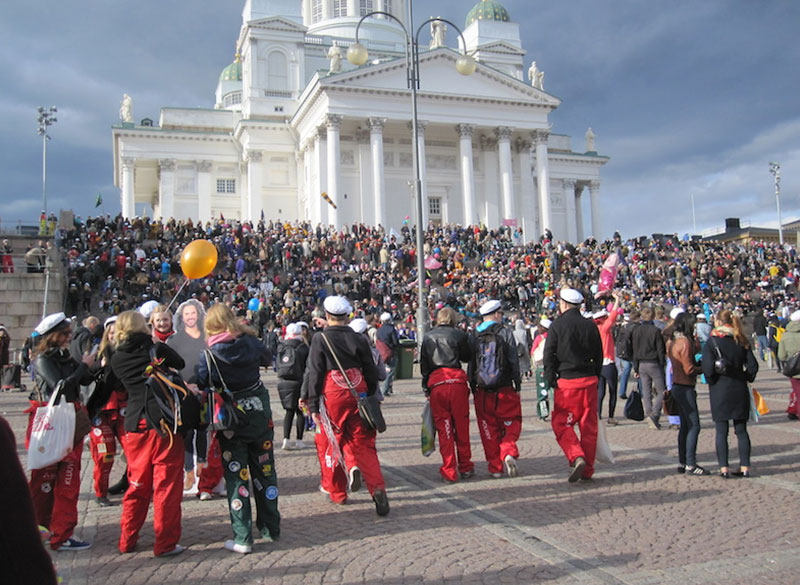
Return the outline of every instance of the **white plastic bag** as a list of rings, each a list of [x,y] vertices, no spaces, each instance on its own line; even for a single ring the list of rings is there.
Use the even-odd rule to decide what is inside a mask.
[[[422,414],[421,435],[421,453],[426,457],[432,454],[435,450],[435,427],[434,425],[432,411],[429,400],[425,404]]]
[[[596,461],[609,464],[614,464],[615,460],[613,454],[607,441],[605,420],[599,419],[598,422],[598,429],[596,451]]]
[[[41,469],[59,462],[71,452],[74,446],[76,417],[74,405],[64,400],[60,400],[62,393],[59,386],[53,393],[47,405],[37,409],[32,426],[32,430],[28,449],[27,466],[28,470]]]

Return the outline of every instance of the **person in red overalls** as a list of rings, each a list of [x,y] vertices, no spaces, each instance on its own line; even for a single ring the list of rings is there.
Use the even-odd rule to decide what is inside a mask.
[[[179,434],[160,435],[146,420],[158,421],[163,418],[155,399],[146,389],[145,371],[151,362],[150,351],[154,345],[145,318],[139,312],[127,311],[120,314],[116,322],[116,348],[111,358],[112,371],[128,392],[128,402],[125,423],[129,487],[124,496],[121,523],[121,534],[118,547],[121,553],[135,552],[140,530],[146,519],[151,500],[154,508],[153,519],[155,536],[154,551],[155,556],[170,556],[179,554],[186,549],[179,544],[181,533],[181,502],[183,490],[183,437]],[[186,362],[167,344],[159,343],[155,345],[155,356],[163,360],[163,367],[183,369]]]
[[[77,524],[77,508],[80,486],[80,471],[84,437],[79,437],[72,451],[58,463],[45,468],[31,471],[30,486],[37,523],[50,529],[50,546],[52,550],[76,551],[90,549],[91,543],[72,538],[74,529]],[[63,381],[63,395],[62,399],[75,404],[76,411],[85,408],[80,402],[80,385],[89,385],[93,379],[90,370],[95,361],[94,354],[85,354],[80,363],[71,358],[68,350],[72,335],[71,323],[62,312],[47,316],[37,325],[35,332],[41,337],[36,347],[37,356],[34,363],[35,378],[38,400],[31,400],[31,406],[26,412],[30,413],[26,439],[30,438],[33,422],[37,408],[46,404],[59,383]]]
[[[602,370],[603,352],[600,334],[594,322],[582,316],[579,309],[584,296],[575,289],[563,288],[560,292],[559,310],[561,314],[550,326],[544,350],[544,374],[549,386],[554,389],[554,405],[551,422],[557,441],[564,452],[572,468],[568,480],[571,484],[581,480],[591,480],[594,471],[598,426],[598,378]],[[573,427],[577,422],[580,432],[579,440]]]
[[[489,472],[492,478],[501,478],[503,469],[510,478],[519,475],[517,462],[519,455],[517,441],[520,435],[522,423],[520,395],[521,381],[515,340],[511,331],[502,325],[503,314],[500,301],[490,299],[478,309],[484,320],[476,328],[474,357],[469,366],[470,386],[473,392],[476,416]],[[501,359],[503,363],[489,363]]]
[[[346,376],[357,393],[373,395],[377,390],[377,374],[368,341],[347,326],[347,317],[353,310],[345,297],[330,296],[323,301],[329,326],[313,337],[307,363],[307,376],[308,407],[318,428],[323,428],[323,412],[341,451],[348,471],[346,481],[343,473],[334,473],[328,490],[332,501],[339,503],[346,501],[348,487],[351,494],[359,491],[363,478],[375,504],[377,515],[384,516],[390,512],[389,503],[375,445],[376,431],[366,427],[360,418],[356,399],[352,394],[344,377]],[[337,354],[334,358],[324,336]]]
[[[443,481],[456,482],[459,476],[463,479],[471,478],[474,473],[469,435],[470,414],[469,409],[469,386],[466,372],[461,367],[461,362],[469,362],[473,357],[467,333],[455,327],[459,316],[452,308],[446,307],[439,310],[436,320],[437,326],[425,335],[420,354],[420,366],[423,390],[429,399],[435,426],[439,439],[439,448],[443,463],[439,470]]]

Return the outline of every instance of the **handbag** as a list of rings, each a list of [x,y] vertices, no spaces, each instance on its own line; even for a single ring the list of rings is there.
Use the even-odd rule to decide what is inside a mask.
[[[668,416],[677,416],[680,414],[677,402],[675,400],[670,390],[665,390],[662,404],[663,406],[663,413]]]
[[[728,360],[722,355],[717,343],[713,338],[709,338],[709,342],[710,342],[715,352],[717,358],[714,362],[714,372],[718,375],[726,375],[730,368],[730,364]]]
[[[624,408],[624,414],[626,418],[636,421],[643,421],[645,417],[643,405],[641,397],[638,391],[634,390],[629,395]]]
[[[422,413],[421,436],[421,451],[423,456],[428,457],[435,451],[435,429],[430,401],[429,400],[425,402]]]
[[[797,352],[786,360],[783,367],[781,372],[784,376],[791,377],[798,375],[800,375],[800,352]]]
[[[354,388],[330,342],[325,334],[321,333],[322,338],[326,344],[351,393],[356,400],[360,417],[366,426],[370,429],[381,433],[386,430],[386,424],[380,407],[380,403],[376,394],[370,395],[358,393]]]
[[[247,424],[244,411],[240,409],[232,393],[225,382],[214,356],[210,350],[203,350],[209,374],[209,382],[213,385],[211,364],[213,364],[221,383],[221,388],[214,387],[207,393],[206,402],[206,409],[208,428],[212,431],[237,431]]]
[[[28,470],[42,469],[61,461],[74,449],[75,437],[75,405],[64,400],[59,401],[62,393],[63,384],[59,384],[53,392],[47,404],[37,408],[32,425],[28,451],[27,464]]]

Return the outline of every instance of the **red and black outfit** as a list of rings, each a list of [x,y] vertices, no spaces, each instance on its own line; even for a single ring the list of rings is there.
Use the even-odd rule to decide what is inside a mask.
[[[375,366],[367,339],[347,326],[331,326],[313,337],[307,363],[307,386],[309,410],[313,413],[320,413],[320,403],[323,402],[335,436],[341,450],[347,470],[359,467],[369,492],[374,496],[377,490],[385,491],[385,482],[380,468],[375,445],[376,431],[366,427],[360,418],[356,399],[352,394],[327,346],[322,338],[323,334],[327,337],[356,392],[371,395],[376,392],[378,380]],[[318,429],[315,440],[322,469],[322,486],[330,495],[332,501],[339,503],[347,500],[347,472],[331,460],[327,438],[322,430]],[[326,460],[331,462],[330,468],[325,465]]]
[[[56,464],[44,468],[31,471],[30,488],[36,514],[37,523],[50,529],[51,534],[50,545],[53,550],[57,550],[72,535],[77,522],[77,505],[80,487],[80,472],[83,443],[82,437],[67,456]],[[46,404],[59,382],[64,381],[63,399],[74,404],[76,411],[85,408],[80,402],[79,386],[91,383],[92,379],[91,373],[86,365],[73,359],[66,348],[62,349],[51,349],[39,355],[35,361],[35,380],[39,400],[31,400],[31,406],[28,410],[29,420],[26,436],[26,444],[30,437],[32,424],[37,408]]]
[[[118,346],[111,359],[112,370],[129,394],[124,426],[126,433],[125,445],[128,462],[129,487],[124,496],[119,547],[120,553],[132,552],[135,548],[139,533],[147,515],[151,499],[153,500],[155,541],[154,552],[156,556],[172,551],[178,544],[181,534],[181,501],[183,490],[183,440],[180,435],[162,436],[145,420],[145,408],[149,420],[158,421],[163,417],[153,396],[147,397],[144,372],[151,360],[150,353],[153,343],[148,333],[134,333]],[[155,346],[156,357],[164,359],[163,366],[180,370],[186,363],[173,349],[159,342]]]
[[[544,349],[544,371],[546,380],[554,390],[554,405],[551,422],[558,443],[569,461],[570,465],[574,465],[576,459],[582,457],[586,463],[581,478],[590,479],[594,472],[598,426],[598,379],[601,373],[603,360],[603,349],[599,330],[593,321],[583,318],[576,307],[563,312],[550,326]],[[576,434],[574,428],[577,423],[580,430],[580,440]]]
[[[429,399],[435,427],[439,438],[439,448],[443,463],[440,469],[441,476],[448,481],[457,481],[459,474],[468,475],[474,470],[474,464],[471,460],[471,450],[469,434],[469,388],[467,374],[461,367],[461,362],[469,362],[472,358],[472,349],[467,334],[458,328],[451,326],[438,326],[427,333],[421,346],[420,363],[423,390]]]

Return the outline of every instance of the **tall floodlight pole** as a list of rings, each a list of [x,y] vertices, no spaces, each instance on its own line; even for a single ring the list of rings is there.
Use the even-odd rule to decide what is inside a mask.
[[[38,134],[42,136],[43,142],[42,182],[42,209],[45,214],[47,213],[46,178],[47,142],[50,138],[47,132],[48,127],[57,122],[56,114],[58,109],[54,106],[48,108],[42,107],[38,107]]]
[[[416,248],[418,279],[417,343],[421,344],[426,331],[428,317],[425,290],[424,246],[423,205],[422,179],[420,173],[417,96],[420,81],[419,72],[419,54],[418,41],[421,30],[430,23],[437,22],[448,24],[457,31],[461,39],[464,52],[456,60],[456,70],[463,75],[471,75],[478,65],[473,58],[466,53],[466,43],[460,29],[450,21],[440,18],[431,18],[422,23],[413,35],[408,31],[414,31],[412,0],[408,0],[408,28],[398,19],[388,12],[378,11],[371,12],[361,17],[356,29],[355,42],[347,51],[347,60],[357,66],[365,65],[369,57],[367,48],[359,42],[359,28],[366,18],[381,15],[397,22],[403,30],[406,41],[405,51],[407,75],[407,83],[410,90],[412,106],[412,152],[417,223],[416,230]]]
[[[784,242],[782,224],[780,200],[780,164],[775,162],[769,162],[769,166],[770,172],[774,177],[775,192],[777,209],[778,221],[779,242],[782,246]]]

